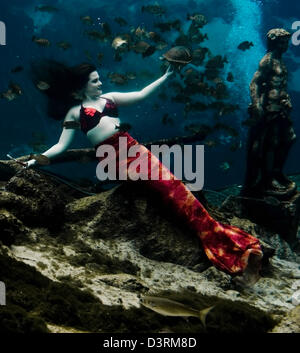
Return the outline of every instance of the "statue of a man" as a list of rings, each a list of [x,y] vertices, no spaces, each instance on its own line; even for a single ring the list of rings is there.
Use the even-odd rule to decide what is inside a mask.
[[[243,195],[257,197],[269,195],[278,196],[278,197],[294,193],[296,189],[296,185],[284,175],[283,168],[290,149],[296,137],[290,116],[292,106],[289,94],[287,92],[287,70],[281,55],[287,51],[291,34],[283,29],[271,29],[267,35],[267,52],[260,62],[258,70],[255,73],[250,85],[251,98],[252,102],[249,107],[250,120],[248,120],[250,126],[248,138],[247,165],[245,183],[243,189]]]

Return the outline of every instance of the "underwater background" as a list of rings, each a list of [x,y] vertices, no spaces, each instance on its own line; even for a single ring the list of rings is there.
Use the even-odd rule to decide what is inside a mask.
[[[247,119],[247,107],[250,102],[249,84],[266,49],[265,33],[272,28],[282,27],[291,32],[293,22],[300,19],[300,3],[295,1],[215,0],[167,0],[153,1],[89,0],[54,0],[50,1],[28,0],[12,0],[0,5],[0,19],[6,26],[6,45],[0,45],[0,91],[2,97],[0,101],[0,159],[7,159],[6,153],[16,157],[31,153],[41,153],[57,142],[61,132],[61,122],[49,118],[46,113],[46,100],[40,91],[34,87],[30,77],[30,63],[40,58],[54,59],[73,65],[88,61],[98,66],[104,92],[116,91],[125,92],[141,89],[163,74],[160,56],[173,46],[179,35],[178,29],[163,30],[158,24],[179,20],[182,32],[186,32],[191,23],[190,16],[196,13],[204,14],[208,22],[200,31],[208,36],[200,43],[194,44],[193,48],[208,48],[212,56],[225,56],[226,60],[217,78],[223,80],[228,94],[220,100],[227,105],[238,105],[238,109],[222,115],[214,106],[215,98],[199,94],[190,98],[212,108],[184,113],[185,104],[176,99],[176,82],[183,84],[183,78],[178,75],[150,97],[139,104],[119,109],[121,121],[131,124],[130,134],[140,142],[191,134],[196,126],[222,124],[223,128],[212,132],[200,143],[205,145],[205,189],[217,189],[233,184],[242,184],[245,172],[247,127],[242,122]],[[145,57],[133,51],[124,53],[121,60],[115,60],[112,41],[117,35],[131,33],[139,27],[156,32],[164,39],[165,47],[156,49],[153,54]],[[300,134],[298,114],[300,107],[300,67],[300,47],[290,43],[289,50],[283,57],[289,73],[288,91],[291,96],[293,106],[292,117],[296,134]],[[96,162],[87,164],[69,163],[62,165],[44,167],[72,179],[86,178],[96,182]],[[290,153],[285,171],[288,175],[300,172],[298,154],[300,143],[298,138]],[[71,148],[91,147],[83,134],[79,131]],[[111,33],[110,37],[100,40],[90,35],[94,31],[102,32],[104,23],[109,26]],[[10,100],[4,97],[11,83],[20,87],[22,93]],[[123,74],[132,73],[122,84],[113,81],[113,73]],[[239,44],[245,41],[253,42],[253,46],[246,50],[238,49]],[[165,12],[158,14],[150,11],[149,5],[159,5]],[[47,39],[50,45],[39,45],[37,38]],[[208,60],[207,56],[199,68],[204,68]],[[228,73],[232,73],[234,79],[228,80]]]

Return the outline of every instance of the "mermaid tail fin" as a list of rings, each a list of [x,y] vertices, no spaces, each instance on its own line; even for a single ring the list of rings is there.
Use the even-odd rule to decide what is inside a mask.
[[[259,244],[259,240],[240,229],[234,226],[227,225],[216,222],[213,228],[208,231],[201,232],[200,237],[204,250],[210,261],[218,268],[232,275],[239,275],[243,273],[249,265],[252,269],[249,273],[250,267],[248,270],[248,274],[252,271],[258,274],[260,267],[259,263],[263,255]],[[249,260],[251,255],[251,263]],[[256,266],[254,267],[254,262]]]

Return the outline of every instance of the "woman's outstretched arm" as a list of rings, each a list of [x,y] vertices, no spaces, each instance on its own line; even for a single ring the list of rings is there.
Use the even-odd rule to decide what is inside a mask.
[[[156,90],[157,90],[162,83],[166,81],[166,80],[173,72],[169,66],[165,74],[155,81],[150,84],[140,91],[126,93],[114,92],[108,93],[103,95],[103,96],[112,100],[119,106],[129,105],[135,103],[136,103],[146,98]]]
[[[49,149],[46,151],[42,153],[42,154],[50,159],[55,157],[67,150],[71,143],[75,135],[75,129],[73,128],[68,128],[64,127],[58,142]],[[66,116],[64,120],[64,122],[71,121],[75,121],[74,111],[74,107],[70,109]],[[25,167],[29,167],[37,163],[35,159],[32,159],[27,162],[27,166]]]

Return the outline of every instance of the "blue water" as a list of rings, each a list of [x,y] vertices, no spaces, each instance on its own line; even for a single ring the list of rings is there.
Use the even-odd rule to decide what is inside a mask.
[[[151,31],[155,22],[180,19],[184,30],[191,24],[186,18],[187,13],[199,12],[207,16],[208,24],[201,30],[209,36],[200,46],[210,48],[213,55],[226,55],[228,62],[220,75],[225,79],[228,72],[232,72],[235,78],[234,83],[226,82],[230,95],[226,103],[239,104],[240,110],[222,117],[222,122],[238,130],[240,149],[233,152],[229,149],[233,139],[225,132],[218,132],[207,139],[215,139],[219,146],[205,149],[205,188],[216,188],[243,182],[245,166],[245,147],[247,131],[240,123],[247,118],[247,106],[250,102],[249,93],[249,84],[261,58],[265,52],[265,34],[270,28],[281,27],[291,31],[292,22],[300,19],[300,5],[297,1],[211,0],[191,0],[182,2],[178,0],[162,0],[158,3],[167,9],[167,13],[160,18],[152,14],[140,11],[143,5],[155,4],[155,1],[145,1],[93,0],[88,2],[84,0],[57,0],[41,2],[34,0],[13,0],[0,4],[0,19],[6,26],[6,45],[0,45],[0,92],[6,92],[10,81],[19,83],[24,93],[12,101],[0,98],[0,159],[5,159],[8,152],[17,157],[32,152],[35,145],[48,148],[57,142],[61,131],[61,123],[50,119],[46,114],[45,98],[32,84],[29,74],[29,63],[38,58],[50,58],[63,61],[71,65],[89,60],[98,65],[104,92],[115,91],[130,91],[140,89],[161,75],[159,58],[166,49],[159,51],[148,57],[144,58],[134,53],[126,54],[121,62],[114,61],[111,43],[101,43],[91,40],[84,34],[84,30],[100,30],[101,22],[108,22],[114,34],[125,33],[138,26],[142,26]],[[171,102],[170,98],[175,94],[166,84],[159,92],[137,105],[121,109],[121,119],[133,126],[131,134],[140,141],[144,141],[186,134],[184,126],[191,123],[199,123],[214,124],[213,111],[198,112],[188,115],[188,120],[183,117],[183,104]],[[300,47],[291,45],[284,58],[289,71],[289,90],[293,105],[292,117],[296,134],[300,134],[298,116],[299,109],[300,79]],[[85,177],[95,181],[95,164],[85,164],[74,163],[61,166],[50,166],[49,169],[73,178]],[[109,72],[127,72],[132,71],[137,72],[137,78],[122,86],[118,86],[110,82],[107,76]],[[287,173],[300,172],[300,167],[297,156],[300,148],[298,139],[290,153],[286,168]],[[90,147],[84,135],[78,132],[73,147]],[[34,11],[37,5],[49,5],[57,7],[59,11],[52,13]],[[41,47],[32,41],[32,35],[48,39],[52,44],[48,47]],[[244,52],[237,49],[237,45],[244,40],[252,41],[255,46]],[[161,118],[167,111],[174,121],[174,126],[162,125]],[[160,34],[168,41],[169,47],[177,35],[174,30]],[[90,27],[81,23],[80,16],[90,15],[96,23]],[[128,27],[120,27],[113,19],[118,16],[125,18],[128,23]],[[64,51],[55,44],[60,41],[67,41],[73,46],[69,49]],[[101,67],[97,63],[97,55],[101,51],[104,55]],[[11,69],[20,65],[25,69],[18,73],[11,73]],[[159,99],[158,94],[163,91],[168,95],[166,100]],[[221,168],[225,161],[230,167],[225,170]],[[206,97],[198,97],[200,101],[206,102]],[[85,55],[88,51],[90,59]],[[155,104],[160,107],[154,109]]]

